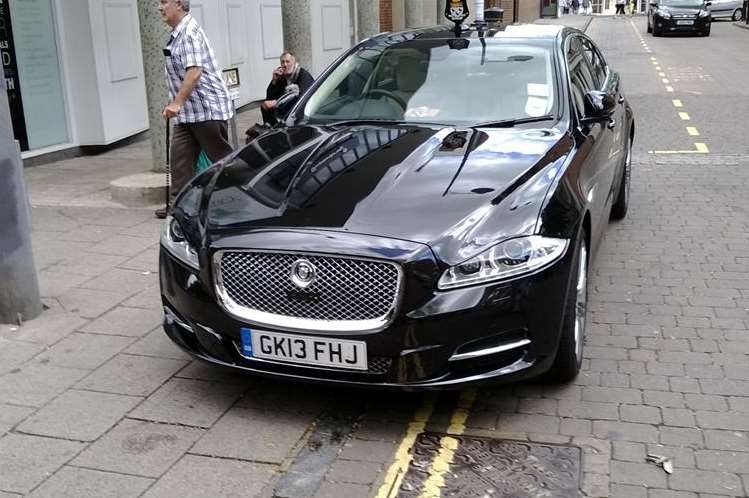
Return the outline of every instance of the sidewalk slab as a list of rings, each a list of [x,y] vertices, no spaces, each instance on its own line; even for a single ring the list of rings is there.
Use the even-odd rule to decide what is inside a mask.
[[[204,431],[200,429],[132,420],[125,420],[85,450],[73,461],[72,465],[139,476],[159,478],[202,436]]]
[[[84,447],[84,443],[41,437],[25,435],[10,434],[0,439],[0,490],[13,493],[27,493],[77,454]]]
[[[122,417],[140,402],[142,398],[111,394],[83,391],[69,390],[57,398],[20,424],[17,430],[28,434],[83,441],[94,441],[102,435],[119,421]]]
[[[104,497],[119,498],[137,498],[150,486],[153,480],[145,478],[87,469],[65,466],[34,491],[28,498],[100,498]]]
[[[270,481],[274,474],[274,467],[269,465],[191,455],[186,455],[160,479],[156,485],[145,494],[144,498],[202,498],[208,496],[217,496],[231,498],[251,498],[258,497],[266,484]]]

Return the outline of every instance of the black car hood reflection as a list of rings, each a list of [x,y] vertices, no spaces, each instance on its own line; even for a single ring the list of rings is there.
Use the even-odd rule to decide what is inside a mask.
[[[400,125],[357,125],[346,127],[297,126],[269,133],[250,143],[224,163],[194,180],[192,190],[183,195],[178,206],[185,214],[200,214],[200,240],[209,241],[225,234],[258,229],[317,229],[381,236],[428,244],[443,261],[453,264],[473,255],[480,249],[510,236],[532,233],[544,197],[572,143],[572,138],[555,129],[516,128],[479,130]]]

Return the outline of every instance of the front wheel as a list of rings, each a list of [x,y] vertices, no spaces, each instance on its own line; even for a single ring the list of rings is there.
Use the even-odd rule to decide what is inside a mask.
[[[566,310],[564,315],[560,340],[554,362],[546,377],[556,382],[569,382],[577,376],[581,368],[583,356],[583,347],[587,308],[588,251],[585,232],[581,231],[575,247],[575,255],[572,265],[572,272],[571,279],[567,294]]]

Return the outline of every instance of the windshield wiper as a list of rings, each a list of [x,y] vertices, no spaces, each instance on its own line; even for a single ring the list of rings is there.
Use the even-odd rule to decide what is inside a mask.
[[[415,127],[423,126],[432,127],[436,126],[443,127],[448,127],[448,124],[436,122],[416,121],[410,121],[390,119],[351,119],[349,120],[343,120],[330,123],[319,123],[324,126],[338,126],[364,124],[383,124],[402,125],[417,126]]]
[[[547,121],[556,119],[556,116],[552,115],[544,115],[544,116],[513,119],[494,121],[481,122],[470,126],[472,128],[511,128],[519,124]]]
[[[326,126],[341,126],[345,125],[368,124],[408,124],[407,122],[402,120],[380,119],[349,119],[347,120],[336,121],[331,123],[320,123],[321,125]]]

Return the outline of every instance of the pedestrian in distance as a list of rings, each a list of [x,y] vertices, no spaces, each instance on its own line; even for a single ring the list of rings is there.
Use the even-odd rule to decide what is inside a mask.
[[[616,10],[615,14],[618,15],[625,15],[625,11],[624,9],[626,1],[627,0],[616,0]]]
[[[566,15],[570,13],[569,4],[569,0],[560,0],[560,6],[562,10],[562,14]]]
[[[582,0],[582,4],[583,14],[588,15],[590,14],[591,3],[590,0]]]
[[[166,208],[156,210],[156,216],[162,218],[167,215],[168,207],[173,205],[177,195],[193,175],[202,149],[211,162],[216,162],[230,153],[232,148],[228,140],[228,120],[234,117],[229,93],[223,79],[211,45],[200,25],[190,14],[190,0],[159,0],[159,11],[163,20],[172,30],[166,46],[163,51],[165,58],[165,72],[170,99],[162,114],[165,119],[174,121],[169,161],[171,168],[171,186]]]
[[[579,9],[579,0],[571,0],[572,13],[575,14],[577,14]]]
[[[280,57],[280,66],[275,69],[272,74],[272,78],[267,88],[266,95],[266,99],[261,105],[261,111],[264,123],[271,125],[275,124],[276,120],[276,107],[278,99],[287,94],[297,94],[297,99],[292,99],[286,104],[289,109],[296,101],[300,95],[304,94],[314,83],[314,79],[308,71],[300,66],[292,52],[285,50]]]

